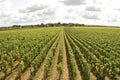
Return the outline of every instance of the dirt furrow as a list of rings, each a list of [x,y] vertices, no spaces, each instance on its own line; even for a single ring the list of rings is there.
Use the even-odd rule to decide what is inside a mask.
[[[22,74],[21,79],[22,80],[28,80],[31,75],[31,72],[35,71],[34,70],[34,69],[30,67],[31,68],[29,68]]]
[[[63,66],[62,79],[60,80],[69,80],[69,74],[68,69],[67,58],[65,46],[64,37],[62,34],[62,38],[63,42],[62,40],[63,44],[63,61],[62,66]]]
[[[77,65],[77,61],[76,62],[75,55],[74,55],[74,59],[75,59],[75,69],[76,69],[76,80],[82,80],[82,75],[81,75],[81,72],[79,71],[78,65]],[[72,46],[70,45],[71,46],[71,49],[72,49]],[[72,53],[74,54],[72,50]],[[70,44],[70,43],[69,43]]]
[[[111,80],[109,77],[105,77],[105,80]],[[120,80],[119,78],[118,80]]]
[[[44,76],[44,65],[47,59],[45,58],[44,62],[43,62],[38,71],[33,79],[34,80],[42,80]]]
[[[16,61],[15,60],[14,64],[12,72],[11,72],[11,68],[8,68],[7,76],[5,77],[10,77],[8,76],[13,75],[11,73],[15,73],[13,72],[17,70],[18,63],[20,62]],[[6,75],[2,72],[0,75],[0,80],[4,78],[5,76]]]
[[[92,74],[94,73],[90,72],[90,76],[92,80],[97,80],[96,76]]]
[[[19,73],[18,68],[14,70],[13,71],[6,79],[7,80],[15,80]]]
[[[34,80],[43,80],[44,76],[44,67],[46,66],[44,66],[47,61],[48,57],[48,54],[47,54],[43,62],[35,75],[33,79]],[[48,53],[52,50],[54,43],[50,49],[49,49]]]
[[[61,36],[60,34],[60,39],[58,44],[57,47],[55,54],[55,56],[53,58],[51,68],[49,73],[50,75],[51,76],[47,79],[50,80],[57,80],[58,78],[57,65],[59,53],[60,46],[62,39],[61,40]]]
[[[77,80],[82,80],[82,77],[77,65],[76,66],[76,70],[77,76]]]
[[[48,53],[40,67],[35,75],[36,76],[32,79],[35,80],[42,80],[44,77],[44,65],[46,62],[48,57]],[[53,47],[51,47],[48,52],[49,53],[52,48]]]

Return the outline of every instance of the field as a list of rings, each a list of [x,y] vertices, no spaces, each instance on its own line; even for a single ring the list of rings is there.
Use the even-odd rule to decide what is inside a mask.
[[[0,80],[120,80],[120,28],[91,27],[59,27],[49,28],[51,27],[47,28],[38,28],[24,29],[12,30],[0,31]]]

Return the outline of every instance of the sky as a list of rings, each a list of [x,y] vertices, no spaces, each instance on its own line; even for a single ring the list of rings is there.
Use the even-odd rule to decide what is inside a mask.
[[[64,23],[77,23],[89,25],[103,25],[116,26],[120,26],[120,0],[0,0],[0,27],[10,26],[15,25],[27,25],[45,23],[55,23],[59,22]]]

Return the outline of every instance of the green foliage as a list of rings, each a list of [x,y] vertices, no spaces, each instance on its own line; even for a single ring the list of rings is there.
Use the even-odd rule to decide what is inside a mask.
[[[6,74],[8,69],[8,63],[5,61],[2,62],[2,67],[3,67],[2,71]]]
[[[20,69],[19,70],[20,74],[19,75],[21,75],[21,73],[25,71],[27,68],[32,67],[33,67],[36,72],[37,70],[43,61],[46,56],[46,55],[48,51],[52,45],[57,39],[59,37],[59,33],[61,29],[52,28],[54,29],[48,28],[41,28],[39,29],[26,29],[16,30],[0,31],[0,63],[1,71],[6,74],[7,73],[9,73],[9,71],[8,69],[12,70],[13,69],[16,67]],[[18,60],[19,64],[16,66],[14,66],[16,60],[17,62]],[[56,49],[52,50],[55,51],[55,50]],[[2,60],[2,64],[1,62]]]
[[[90,79],[90,72],[91,72],[96,76],[98,80],[104,80],[106,76],[113,80],[116,80],[118,75],[119,75],[119,71],[118,66],[119,68],[120,63],[117,62],[120,61],[120,57],[119,52],[120,52],[119,47],[120,43],[119,42],[120,36],[117,35],[120,35],[120,29],[118,28],[91,28],[85,27],[87,28],[80,27],[82,28],[65,28],[66,35],[70,43],[70,45],[74,48],[72,48],[77,61],[77,63],[80,69],[79,69],[82,73],[84,79],[86,80]]]
[[[70,78],[72,80],[76,80],[77,73],[76,71],[76,67],[77,65],[79,69],[84,80],[90,80],[91,78],[90,73],[93,73],[94,77],[95,75],[98,80],[104,80],[106,76],[107,77],[108,77],[112,80],[117,80],[117,78],[120,74],[120,29],[118,28],[96,28],[90,27],[92,28],[85,27],[77,28],[79,27],[76,27],[72,28],[41,28],[13,30],[4,31],[0,31],[0,64],[1,70],[0,72],[2,72],[5,74],[9,73],[9,70],[15,68],[14,64],[17,60],[19,63],[17,67],[17,69],[18,67],[21,74],[26,68],[33,67],[35,71],[33,72],[35,73],[41,65],[41,64],[44,60],[48,54],[48,58],[46,63],[45,64],[45,79],[49,76],[49,72],[53,57],[55,54],[59,38],[59,34],[61,30],[64,30],[65,36],[65,43],[67,55],[67,61],[69,70]],[[60,48],[57,66],[58,73],[61,75],[62,73],[63,51],[62,44],[60,44]],[[48,50],[52,47],[51,51]]]
[[[58,73],[61,75],[62,73],[62,63],[59,63],[57,66]]]

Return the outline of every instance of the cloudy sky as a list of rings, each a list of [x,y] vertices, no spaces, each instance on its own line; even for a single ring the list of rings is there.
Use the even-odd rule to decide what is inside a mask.
[[[69,22],[86,24],[93,25],[107,25],[116,26],[120,26],[120,0],[0,0],[0,26],[9,26],[17,24],[23,25],[30,24],[50,23],[59,22],[64,22],[69,23]]]

